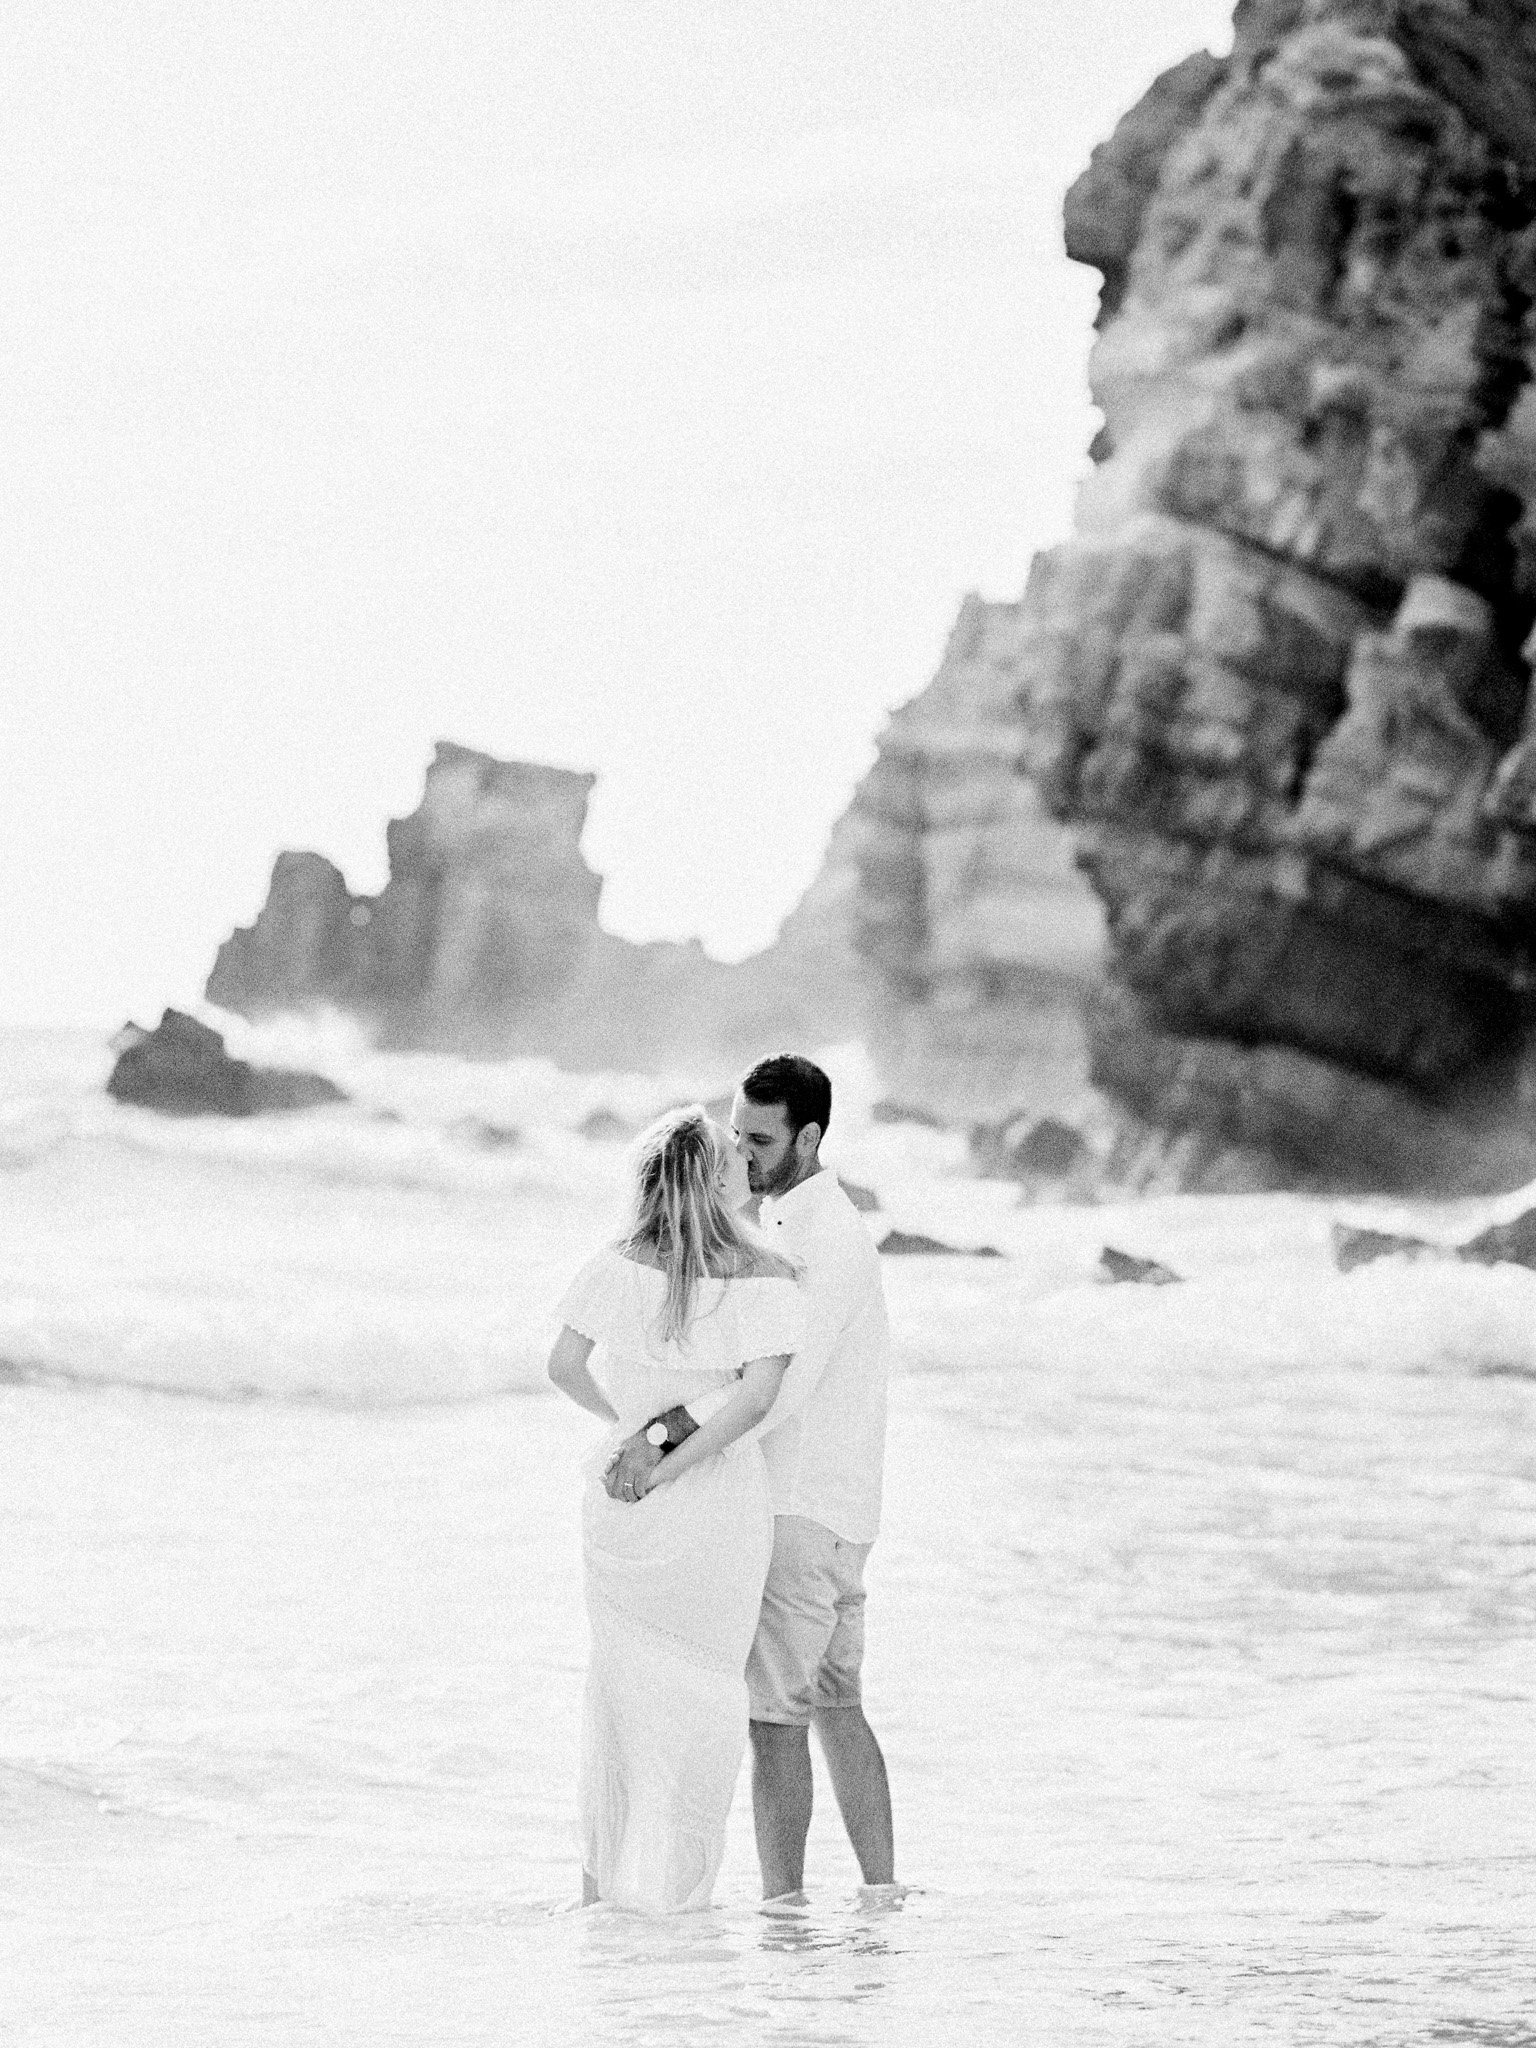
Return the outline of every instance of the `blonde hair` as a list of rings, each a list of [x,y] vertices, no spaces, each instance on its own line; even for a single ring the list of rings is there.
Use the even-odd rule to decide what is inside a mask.
[[[792,1276],[795,1268],[755,1240],[725,1202],[721,1184],[729,1162],[723,1137],[702,1106],[694,1104],[667,1112],[640,1136],[634,1155],[635,1181],[630,1222],[617,1248],[626,1256],[652,1252],[668,1280],[660,1328],[663,1338],[686,1340],[700,1280],[707,1277]]]

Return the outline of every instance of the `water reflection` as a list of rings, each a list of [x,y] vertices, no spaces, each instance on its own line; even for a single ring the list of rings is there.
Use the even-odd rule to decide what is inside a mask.
[[[820,1951],[835,1951],[872,1957],[888,1955],[890,1947],[885,1923],[904,1912],[908,1901],[921,1895],[916,1888],[898,1884],[860,1887],[853,1899],[832,1909],[816,1906],[806,1894],[765,1903],[758,1909],[762,1923],[760,1946],[764,1953],[804,1954]]]
[[[655,2041],[659,2014],[668,2014],[666,2040],[696,2043],[745,2038],[829,2048],[868,2042],[879,2035],[878,2006],[899,1990],[904,1972],[916,1965],[921,1942],[914,1923],[925,1901],[913,1887],[862,1887],[849,1898],[797,1898],[653,1921],[601,1906],[580,1915],[580,1966],[594,2013],[601,2016],[607,2039]]]

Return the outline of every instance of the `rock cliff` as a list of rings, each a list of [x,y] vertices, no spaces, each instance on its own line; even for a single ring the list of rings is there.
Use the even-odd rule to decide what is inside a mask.
[[[1077,1106],[1087,1084],[1083,1006],[1096,981],[1103,948],[1103,917],[1097,901],[1074,866],[1069,836],[1049,817],[1019,764],[1025,738],[1018,670],[1022,607],[969,596],[962,607],[937,674],[925,690],[894,714],[878,742],[877,758],[833,836],[819,889],[831,896],[834,877],[841,878],[837,908],[866,980],[865,1031],[888,1094],[897,1102],[962,1123]]]
[[[248,1017],[333,1006],[366,1019],[385,1045],[460,1051],[475,1056],[542,1052],[571,1067],[685,1067],[703,1080],[726,1077],[746,1060],[785,1042],[823,1043],[855,1032],[857,996],[846,951],[812,904],[772,949],[736,966],[714,961],[698,943],[633,945],[601,930],[598,919],[601,882],[579,851],[593,776],[532,764],[503,761],[452,743],[438,744],[418,811],[388,825],[389,881],[378,897],[354,896],[339,869],[316,852],[285,852],[276,859],[268,899],[252,928],[238,930],[220,949],[205,992],[211,1002]]]
[[[1017,627],[1029,767],[1054,815],[1071,823],[1108,922],[1107,978],[1089,1016],[1093,1076],[1124,1107],[1127,1151],[1192,1186],[1303,1182],[1512,1184],[1536,1171],[1527,1064],[1536,980],[1536,733],[1527,678],[1536,595],[1536,332],[1536,7],[1527,0],[1244,0],[1229,59],[1196,58],[1163,77],[1100,150],[1066,202],[1067,250],[1105,279],[1090,380],[1104,419],[1072,540],[1035,563]]]

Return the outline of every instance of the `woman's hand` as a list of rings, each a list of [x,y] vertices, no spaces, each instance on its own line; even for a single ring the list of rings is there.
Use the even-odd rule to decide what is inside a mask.
[[[637,1502],[649,1488],[649,1481],[662,1460],[663,1452],[648,1441],[643,1430],[635,1433],[619,1446],[605,1470],[603,1483],[610,1498],[621,1501]]]

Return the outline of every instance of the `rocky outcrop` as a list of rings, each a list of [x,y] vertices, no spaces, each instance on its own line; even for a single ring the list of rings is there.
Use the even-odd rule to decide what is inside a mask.
[[[1030,769],[1054,815],[1071,823],[1109,926],[1106,975],[1088,1022],[1093,1075],[1126,1112],[1122,1170],[1202,1184],[1512,1185],[1536,1172],[1536,1123],[1521,1092],[1536,983],[1536,750],[1526,641],[1536,612],[1536,339],[1536,5],[1494,0],[1248,0],[1229,60],[1196,59],[1158,81],[1067,200],[1068,252],[1102,269],[1105,295],[1090,377],[1105,420],[1071,542],[1036,561],[1018,625]]]
[[[884,1234],[877,1246],[878,1253],[887,1256],[955,1256],[994,1259],[1004,1257],[1003,1253],[995,1246],[958,1247],[923,1233],[893,1228]]]
[[[579,843],[593,776],[522,763],[505,763],[446,742],[437,747],[420,809],[387,827],[390,879],[378,898],[353,897],[339,869],[314,852],[282,852],[275,863],[268,899],[252,929],[238,931],[221,947],[207,986],[209,1000],[246,1016],[328,1004],[373,1015],[402,1043],[427,1043],[492,1024],[503,1013],[541,1006],[580,976],[596,940],[599,879],[582,860]]]
[[[347,1100],[342,1090],[323,1076],[303,1072],[263,1069],[228,1055],[222,1035],[183,1012],[168,1008],[152,1032],[128,1023],[114,1042],[118,1057],[107,1083],[108,1092],[119,1101],[173,1115],[211,1114],[238,1117],[302,1110]]]
[[[866,1031],[890,1097],[959,1124],[1024,1108],[1035,1113],[1074,1105],[1087,1086],[1083,1004],[1096,979],[1103,945],[1103,914],[1073,862],[1070,838],[1047,814],[1019,763],[1026,738],[1019,684],[1020,605],[966,598],[933,682],[894,714],[878,742],[877,758],[834,834],[820,889],[838,893],[842,923],[866,980]]]
[[[1528,1209],[1508,1223],[1492,1225],[1461,1244],[1447,1245],[1413,1237],[1338,1223],[1333,1225],[1332,1240],[1335,1264],[1344,1274],[1387,1256],[1412,1260],[1453,1259],[1466,1263],[1485,1265],[1511,1263],[1536,1271],[1536,1209]]]
[[[1100,1251],[1099,1276],[1109,1284],[1145,1284],[1159,1286],[1181,1283],[1183,1277],[1160,1261],[1128,1253],[1107,1245]]]
[[[438,744],[418,811],[388,825],[389,881],[376,898],[352,894],[339,870],[317,853],[279,854],[266,903],[255,922],[222,945],[206,988],[210,1002],[248,1017],[335,1007],[363,1018],[386,1046],[460,1051],[475,1056],[542,1053],[574,1068],[678,1066],[722,1080],[746,1061],[783,1043],[823,1043],[855,1031],[857,995],[840,939],[816,904],[804,905],[775,947],[736,966],[714,961],[698,943],[633,945],[600,929],[601,879],[587,865],[579,847],[594,776],[533,764],[503,761],[452,743]]]

